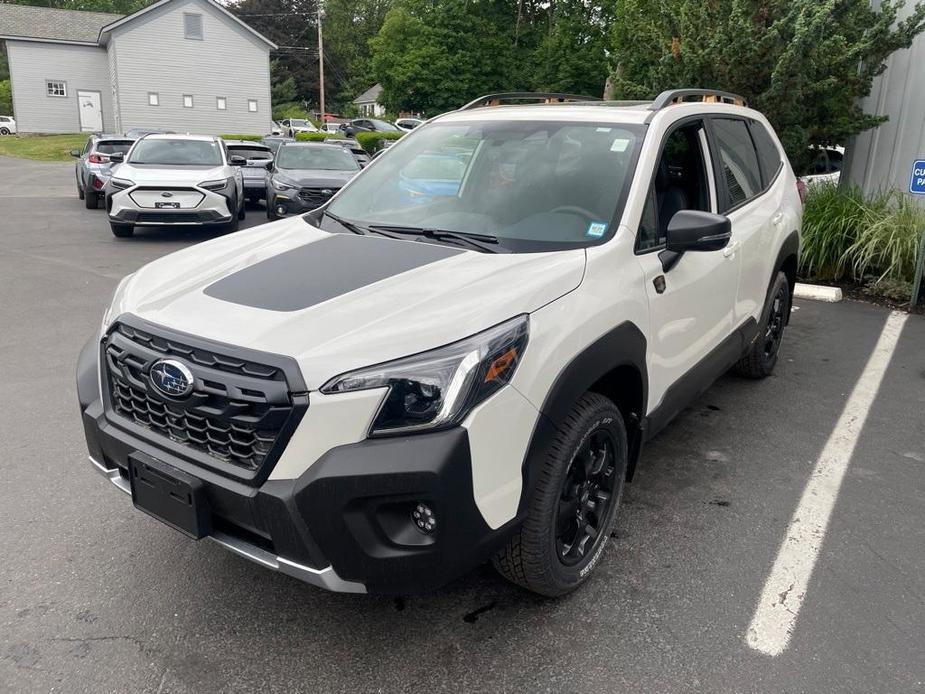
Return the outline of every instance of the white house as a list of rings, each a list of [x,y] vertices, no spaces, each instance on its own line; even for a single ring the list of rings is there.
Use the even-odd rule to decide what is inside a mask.
[[[122,132],[135,127],[156,127],[201,134],[271,132],[269,52],[277,47],[213,0],[161,0],[129,16],[0,3],[0,39],[5,39],[11,77],[13,108],[19,131],[43,133],[90,131]]]
[[[367,117],[380,117],[384,115],[386,110],[382,105],[378,103],[378,98],[382,90],[382,85],[378,83],[368,89],[355,99],[353,101],[362,116]]]

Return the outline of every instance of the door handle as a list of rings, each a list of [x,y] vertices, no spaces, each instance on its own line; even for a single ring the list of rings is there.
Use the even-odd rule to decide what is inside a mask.
[[[727,258],[734,256],[738,249],[739,243],[736,241],[731,241],[723,250],[723,256]]]
[[[778,226],[782,224],[784,220],[784,214],[781,210],[771,218],[772,225]]]

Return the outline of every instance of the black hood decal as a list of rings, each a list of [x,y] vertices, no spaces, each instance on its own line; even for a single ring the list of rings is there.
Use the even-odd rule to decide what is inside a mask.
[[[423,242],[410,242],[342,234],[334,234],[327,238],[298,247],[262,261],[232,274],[206,287],[204,293],[212,298],[261,309],[287,312],[301,310],[398,274],[456,255],[464,251]]]

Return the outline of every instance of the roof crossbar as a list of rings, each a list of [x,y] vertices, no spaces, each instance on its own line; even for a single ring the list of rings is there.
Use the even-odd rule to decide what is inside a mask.
[[[471,110],[477,108],[499,106],[505,102],[524,101],[536,101],[551,104],[573,102],[602,101],[597,97],[564,93],[542,92],[503,92],[490,94],[478,97],[460,108],[459,111]]]
[[[744,97],[733,93],[718,90],[689,88],[664,91],[654,100],[649,108],[653,111],[657,111],[669,106],[689,102],[712,103],[724,103],[744,107],[748,105]]]

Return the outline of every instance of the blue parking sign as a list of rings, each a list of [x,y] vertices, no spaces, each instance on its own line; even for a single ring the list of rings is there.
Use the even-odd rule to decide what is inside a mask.
[[[919,160],[914,162],[910,187],[910,193],[919,194],[925,195],[925,160]]]

